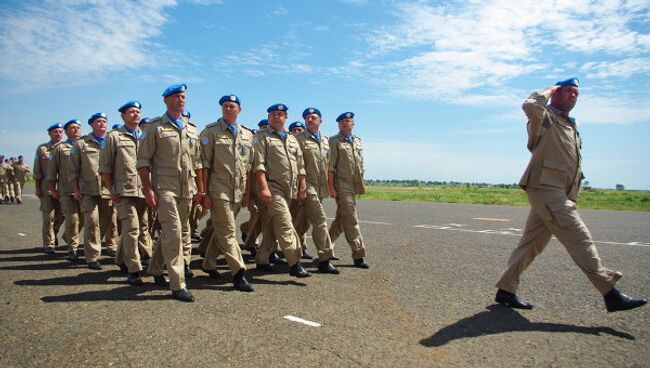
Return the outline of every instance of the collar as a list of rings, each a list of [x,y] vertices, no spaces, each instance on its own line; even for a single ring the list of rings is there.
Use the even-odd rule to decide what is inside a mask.
[[[178,119],[174,119],[169,113],[170,112],[166,112],[166,115],[169,120],[180,130],[182,130],[184,125],[182,114]]]

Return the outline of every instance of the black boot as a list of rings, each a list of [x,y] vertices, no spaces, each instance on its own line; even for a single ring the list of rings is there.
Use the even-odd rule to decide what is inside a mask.
[[[495,301],[499,303],[512,308],[521,309],[533,309],[533,305],[529,303],[525,302],[521,300],[514,294],[504,290],[499,289],[495,297]]]
[[[255,291],[253,287],[244,276],[244,269],[240,269],[234,276],[233,274],[233,285],[235,289],[244,292],[250,292]]]
[[[184,288],[171,292],[172,298],[180,301],[187,302],[194,302],[194,298],[190,292],[185,288]]]
[[[138,286],[143,285],[143,282],[140,276],[139,272],[133,272],[135,273],[130,273],[127,280],[128,284],[135,286]]]
[[[647,304],[647,300],[645,299],[631,297],[621,292],[618,289],[614,288],[604,296],[604,299],[606,306],[607,311],[610,312],[622,311],[637,308],[646,304]]]
[[[289,274],[292,276],[300,278],[305,278],[311,276],[303,267],[300,263],[301,262],[297,262],[297,263],[290,267]]]
[[[362,258],[354,259],[354,266],[358,268],[368,269],[369,267],[368,263],[365,261],[363,257]]]
[[[318,269],[320,273],[334,274],[339,274],[339,270],[334,267],[328,259],[327,261],[323,261],[319,262],[318,267]]]

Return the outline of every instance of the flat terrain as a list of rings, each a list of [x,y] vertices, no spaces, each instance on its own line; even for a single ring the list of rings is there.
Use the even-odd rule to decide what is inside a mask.
[[[312,277],[300,280],[287,276],[286,267],[276,274],[250,273],[256,291],[249,295],[232,290],[228,276],[222,281],[211,281],[200,269],[198,254],[191,263],[196,275],[188,284],[197,301],[191,305],[169,299],[169,291],[156,288],[148,276],[144,287],[129,287],[109,257],[103,257],[104,271],[90,271],[83,265],[66,262],[62,248],[56,258],[40,253],[40,214],[36,197],[26,197],[24,205],[0,205],[0,285],[3,291],[0,301],[0,367],[63,366],[128,366],[337,367],[357,366],[366,367],[548,367],[648,367],[650,344],[650,307],[608,315],[599,294],[570,259],[560,243],[554,240],[524,274],[520,294],[537,306],[531,311],[515,311],[494,304],[494,284],[523,228],[528,209],[524,207],[372,201],[360,201],[359,211],[371,269],[362,270],[351,267],[350,251],[342,238],[335,243],[341,275],[318,275],[311,264]],[[629,294],[648,297],[650,293],[650,212],[581,210],[606,266],[624,272],[618,287]],[[284,318],[289,315],[318,323],[319,328]],[[327,213],[333,218],[333,201],[327,200]],[[223,260],[218,268],[227,272]],[[309,250],[315,252],[310,238]]]

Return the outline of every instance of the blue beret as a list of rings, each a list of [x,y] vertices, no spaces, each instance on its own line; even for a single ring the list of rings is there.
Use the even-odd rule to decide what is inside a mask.
[[[579,82],[578,78],[573,77],[562,81],[559,81],[554,85],[559,86],[563,86],[572,85],[576,87],[579,87]]]
[[[289,108],[285,105],[280,103],[279,104],[275,104],[266,109],[268,113],[275,111],[282,111],[286,112],[288,109]]]
[[[297,121],[290,124],[288,130],[289,128],[289,132],[290,131],[297,127],[301,127],[301,128],[305,129],[305,126],[303,122],[301,122]]]
[[[306,109],[305,109],[302,114],[303,119],[306,118],[307,115],[312,114],[316,114],[320,117],[322,118],[321,112],[316,108],[311,107]]]
[[[88,123],[89,125],[93,123],[96,119],[102,118],[107,119],[107,114],[102,112],[92,115],[88,120]]]
[[[241,106],[239,98],[235,95],[226,95],[222,97],[221,97],[219,101],[220,106],[221,105],[225,102],[227,101],[231,101],[236,103]]]
[[[18,157],[19,159],[24,157],[22,156],[24,155],[19,155]]]
[[[65,129],[67,129],[68,126],[72,124],[75,124],[81,127],[81,124],[79,120],[77,119],[71,119],[62,127]]]
[[[145,124],[149,124],[150,123],[150,119],[147,117],[145,117],[141,119],[139,123],[139,126],[141,126]]]
[[[345,118],[354,118],[355,114],[352,112],[345,112],[341,114],[336,118],[337,123],[338,122]]]
[[[139,109],[143,108],[142,107],[141,103],[139,101],[135,100],[132,100],[127,102],[118,109],[119,112],[122,113],[127,109],[131,107],[135,107]]]
[[[163,91],[162,96],[165,97],[176,93],[183,92],[187,89],[187,85],[180,83],[182,84],[177,84],[170,86]]]
[[[64,126],[60,123],[52,123],[47,129],[48,132],[52,131],[52,130],[60,128],[62,129],[63,127]]]
[[[184,110],[182,113],[182,116],[184,116],[189,119],[191,117],[191,113],[188,111]]]
[[[112,129],[119,129],[120,125],[121,124],[114,124],[112,127]]]
[[[258,123],[258,127],[266,126],[270,123],[268,123],[268,119],[263,119]]]

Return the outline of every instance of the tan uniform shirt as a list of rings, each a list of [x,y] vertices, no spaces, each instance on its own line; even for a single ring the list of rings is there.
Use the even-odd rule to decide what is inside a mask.
[[[237,124],[237,136],[233,137],[228,125],[222,118],[216,122],[208,125],[201,133],[200,139],[201,143],[201,153],[202,167],[209,170],[208,190],[213,197],[234,202],[240,202],[245,194],[247,179],[247,175],[251,170],[253,162],[253,133],[248,129]]]
[[[305,175],[304,164],[300,146],[296,138],[288,132],[285,131],[287,140],[283,141],[276,130],[269,126],[268,128],[257,133],[254,139],[254,152],[253,173],[260,171],[265,171],[269,188],[272,194],[278,194],[293,199],[297,199],[298,181],[298,175]]]
[[[529,120],[528,125],[528,148],[533,154],[519,184],[524,190],[531,188],[564,192],[574,203],[577,199],[581,179],[583,178],[581,170],[581,141],[574,122],[569,118],[567,114],[547,105],[548,99],[538,92],[534,92],[524,102],[522,107]]]
[[[188,119],[182,117],[184,124],[181,130],[170,120],[166,113],[161,116],[154,119],[146,128],[144,134],[141,138],[137,158],[137,168],[148,167],[151,173],[152,187],[155,190],[171,191],[182,198],[191,198],[197,192],[195,180],[195,171],[202,168],[200,157],[200,152],[197,129]]]
[[[65,194],[69,195],[73,193],[72,186],[70,182],[69,177],[71,170],[71,153],[74,143],[67,141],[63,141],[54,148],[50,159],[48,163],[47,177],[46,180],[51,181],[56,181],[58,186],[58,190],[61,194]]]
[[[80,193],[95,196],[101,196],[106,199],[110,198],[110,191],[104,185],[98,170],[99,168],[99,159],[101,148],[100,143],[95,139],[92,133],[77,139],[71,153],[71,169],[69,177],[70,182],[75,179],[79,182]]]
[[[120,128],[113,130],[107,135],[105,147],[100,154],[100,159],[99,170],[100,174],[106,173],[112,175],[113,185],[111,192],[120,196],[127,197],[137,197],[144,198],[140,176],[138,174],[136,166],[140,140],[136,139],[132,134],[128,132],[123,125]]]
[[[2,163],[3,169],[1,169],[5,171],[5,177],[7,181],[12,182],[15,180],[15,173],[13,169],[13,166],[8,162]]]
[[[28,175],[31,171],[30,167],[23,162],[23,163],[16,162],[13,167],[14,167],[14,171],[16,176],[16,179],[21,182],[24,182],[27,178]]]
[[[50,159],[52,151],[56,145],[50,141],[42,144],[37,147],[34,162],[34,179],[41,180],[41,189],[45,194],[49,191],[46,179],[47,175],[48,164],[48,160]]]
[[[360,137],[354,136],[351,144],[344,136],[339,133],[329,139],[330,152],[329,163],[329,170],[335,173],[334,187],[338,191],[344,190],[356,194],[361,194],[365,193],[365,189],[363,181],[364,173],[364,162],[362,154],[362,143]]]
[[[329,162],[330,148],[328,138],[321,134],[320,140],[315,139],[307,129],[302,132],[297,134],[296,137],[300,145],[303,154],[306,176],[307,192],[311,194],[316,195],[320,198],[324,198],[328,196],[327,177]]]

